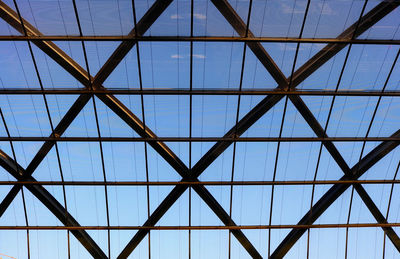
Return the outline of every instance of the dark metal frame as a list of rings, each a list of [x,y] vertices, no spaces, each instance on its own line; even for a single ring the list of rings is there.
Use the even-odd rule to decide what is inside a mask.
[[[348,44],[400,44],[398,41],[356,40],[352,38],[361,34],[393,10],[400,4],[396,1],[387,1],[379,4],[335,39],[305,39],[255,38],[246,24],[226,0],[210,0],[241,37],[234,38],[212,37],[144,37],[143,34],[168,6],[172,1],[157,0],[128,35],[120,38],[122,42],[94,78],[50,40],[113,40],[112,37],[80,37],[45,36],[25,20],[21,20],[17,13],[0,1],[0,17],[25,36],[3,36],[0,40],[26,40],[36,45],[85,86],[85,90],[22,90],[4,89],[0,94],[48,94],[52,93],[61,94],[74,93],[80,95],[46,141],[37,154],[25,170],[1,150],[0,165],[20,181],[68,227],[80,226],[56,200],[39,184],[27,184],[35,181],[32,175],[41,162],[57,141],[68,140],[60,137],[94,94],[142,137],[137,141],[145,141],[151,146],[182,176],[182,180],[160,204],[120,254],[118,258],[126,258],[182,194],[190,187],[202,198],[254,259],[262,257],[228,214],[198,179],[202,172],[233,143],[241,141],[239,137],[252,125],[284,97],[288,97],[298,110],[345,174],[339,181],[351,181],[337,183],[325,194],[303,218],[298,225],[303,227],[295,227],[270,257],[275,258],[282,258],[307,229],[348,187],[353,186],[396,248],[400,251],[400,241],[398,237],[361,185],[356,180],[374,164],[400,144],[400,131],[395,133],[363,158],[350,169],[333,144],[334,138],[329,138],[319,123],[302,100],[300,95],[323,95],[398,96],[398,92],[363,92],[349,91],[345,92],[335,91],[296,91],[295,87],[341,50]],[[146,40],[177,41],[236,41],[245,42],[247,47],[252,51],[278,84],[277,90],[255,91],[231,91],[234,95],[255,94],[268,95],[221,138],[213,139],[218,141],[193,167],[189,168],[162,142],[169,140],[158,137],[137,117],[114,96],[119,90],[107,90],[101,85],[137,42]],[[286,78],[259,42],[308,42],[312,43],[323,42],[330,43],[290,76]],[[231,94],[226,90],[185,90],[141,90],[120,90],[126,94]],[[106,256],[90,238],[84,229],[70,230],[95,258],[106,258]],[[15,184],[5,202],[0,203],[0,211],[5,211],[21,188],[22,184]],[[272,141],[283,141],[283,137],[269,140]],[[99,136],[95,141],[107,141]],[[194,137],[180,141],[195,141]],[[80,141],[90,141],[88,137]],[[368,141],[367,137],[359,141]],[[10,137],[9,141],[17,140]],[[308,138],[303,141],[313,141]],[[269,141],[265,138],[260,141]]]

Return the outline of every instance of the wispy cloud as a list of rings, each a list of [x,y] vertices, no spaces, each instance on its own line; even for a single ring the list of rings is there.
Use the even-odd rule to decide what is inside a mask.
[[[183,17],[177,14],[173,14],[175,15],[171,15],[170,18],[173,19],[182,19]]]
[[[193,16],[197,19],[201,20],[205,20],[206,19],[206,15],[198,13],[194,13]]]
[[[176,54],[172,55],[171,54],[171,58],[175,59],[179,59],[183,58],[183,56]]]
[[[205,55],[199,54],[193,54],[193,57],[200,59],[204,59],[205,57]]]

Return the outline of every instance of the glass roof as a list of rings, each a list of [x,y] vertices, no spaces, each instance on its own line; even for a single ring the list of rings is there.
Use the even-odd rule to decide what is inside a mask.
[[[127,0],[105,1],[83,0],[0,0],[0,258],[342,258],[398,258],[400,251],[400,147],[399,111],[400,105],[400,2],[396,0],[341,0]]]

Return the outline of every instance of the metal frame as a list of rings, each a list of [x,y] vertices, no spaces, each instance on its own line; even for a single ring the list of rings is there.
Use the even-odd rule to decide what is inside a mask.
[[[173,0],[164,1],[157,0],[128,35],[118,38],[123,41],[93,78],[72,59],[54,44],[50,40],[116,40],[116,37],[82,37],[45,36],[25,20],[21,23],[17,13],[0,1],[0,17],[26,36],[1,36],[0,40],[26,40],[36,45],[81,83],[87,90],[27,90],[3,89],[0,94],[65,94],[72,93],[81,95],[54,129],[49,138],[43,138],[46,142],[25,170],[3,152],[1,151],[0,165],[13,175],[61,220],[95,258],[107,258],[104,254],[77,223],[60,204],[54,204],[55,199],[39,184],[28,184],[35,181],[32,175],[41,162],[57,141],[67,141],[68,138],[60,137],[94,94],[141,136],[137,141],[145,141],[151,146],[182,176],[182,180],[159,205],[117,258],[126,258],[166,212],[189,187],[196,191],[199,195],[221,220],[253,258],[261,258],[261,256],[228,214],[198,179],[202,172],[233,143],[240,141],[251,141],[251,138],[238,138],[243,133],[286,95],[300,112],[317,136],[316,141],[321,141],[341,168],[345,175],[314,206],[293,229],[271,256],[273,258],[282,258],[308,228],[313,227],[312,223],[352,184],[378,222],[394,245],[400,252],[400,241],[396,234],[361,185],[356,180],[374,164],[400,144],[400,131],[385,139],[383,143],[368,154],[354,167],[350,169],[333,144],[334,138],[329,138],[302,100],[300,95],[398,96],[398,92],[344,91],[297,91],[293,89],[348,44],[400,44],[398,41],[356,40],[352,37],[361,34],[399,5],[397,1],[383,2],[366,14],[335,39],[306,39],[256,38],[226,0],[210,0],[241,37],[234,38],[212,37],[146,37],[142,36]],[[157,41],[236,41],[245,42],[278,84],[277,90],[253,91],[204,90],[200,91],[193,90],[107,90],[101,85],[137,42],[146,40]],[[217,143],[190,169],[163,143],[169,138],[159,138],[137,117],[114,96],[119,92],[123,94],[203,94],[268,95],[221,138],[216,138]],[[315,43],[322,42],[330,43],[290,76],[286,78],[262,46],[261,42],[304,42]],[[21,188],[22,184],[15,184],[4,202],[0,203],[0,212],[5,210]],[[107,141],[107,138],[101,138],[100,134],[94,141]],[[181,141],[197,141],[191,136],[188,140],[180,137]],[[284,141],[283,137],[269,140],[270,141]],[[297,137],[297,141],[314,141],[310,138],[302,140]],[[89,137],[76,141],[90,141]],[[109,138],[109,141],[117,141],[117,138]],[[268,141],[268,138],[263,138],[258,141]],[[367,137],[358,141],[368,141]],[[134,141],[127,137],[124,141]],[[286,141],[296,141],[295,137]],[[17,140],[9,137],[9,141]]]

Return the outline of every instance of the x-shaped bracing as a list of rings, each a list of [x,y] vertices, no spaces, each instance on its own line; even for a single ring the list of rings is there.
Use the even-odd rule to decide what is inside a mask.
[[[93,85],[95,89],[103,88],[102,84],[133,46],[137,42],[129,41],[123,42],[116,50],[94,78],[88,78],[87,72],[51,42],[45,42],[35,41],[34,43],[70,73],[86,87]],[[201,158],[191,170],[162,142],[148,142],[183,178],[183,181],[197,181],[201,173],[222,153],[233,143],[226,141],[219,141]],[[381,158],[398,145],[398,143],[389,141],[384,142],[363,158],[359,163],[365,166],[350,169],[332,143],[326,141],[322,142],[345,173],[344,179],[356,179],[360,176]],[[291,87],[295,87],[346,46],[343,44],[329,44],[297,70],[291,78]],[[97,95],[100,99],[142,137],[156,138],[155,134],[149,129],[128,109],[112,95]],[[225,137],[236,137],[242,134],[271,108],[283,98],[283,96],[267,96],[234,126],[231,130],[226,133]],[[337,38],[347,38],[351,35],[357,36],[369,28],[387,14],[397,7],[398,3],[386,2],[380,4],[362,17],[359,23],[351,26]],[[260,43],[250,42],[246,44],[278,83],[278,88],[286,89],[290,84]],[[315,205],[324,204],[324,206],[312,209],[303,219],[306,224],[312,224],[334,200],[351,185],[338,184],[332,187]],[[158,0],[149,10],[139,22],[129,35],[142,35],[168,6],[173,1],[164,1]],[[153,226],[189,186],[177,185],[151,215],[144,225]],[[211,0],[240,36],[244,36],[246,25],[226,0]],[[81,95],[60,122],[51,136],[58,136],[62,134],[89,100],[92,95]],[[192,187],[226,225],[235,225],[233,221],[203,185],[193,185]],[[299,96],[290,96],[291,100],[318,137],[326,137],[323,129]],[[283,256],[305,231],[294,229],[271,256],[278,258]],[[37,167],[53,146],[54,142],[48,141],[42,147],[24,172],[24,177],[30,177]],[[360,184],[355,184],[355,188],[379,223],[387,222]],[[1,2],[0,16],[22,33],[23,32],[20,21],[14,11]],[[119,258],[126,258],[146,235],[149,230],[139,230],[121,253]],[[253,257],[262,257],[240,230],[231,230],[238,240]],[[398,237],[391,228],[383,228],[398,250],[400,246]],[[24,20],[25,27],[30,35],[40,36],[42,34]],[[10,193],[17,193],[19,187],[15,185]],[[329,192],[334,192],[337,196],[332,196]],[[400,134],[395,132],[396,137]]]

